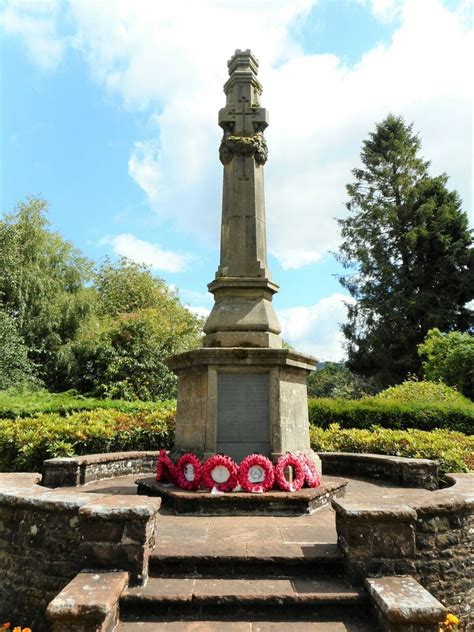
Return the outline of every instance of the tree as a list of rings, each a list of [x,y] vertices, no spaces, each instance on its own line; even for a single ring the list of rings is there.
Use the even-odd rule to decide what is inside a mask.
[[[474,336],[468,333],[452,332],[445,334],[441,333],[439,329],[435,328],[430,330],[424,342],[418,346],[418,352],[423,361],[423,369],[426,379],[434,381],[441,380],[446,384],[456,388],[467,397],[474,400]]]
[[[472,312],[466,305],[473,297],[474,282],[472,240],[466,215],[461,209],[461,201],[457,193],[447,189],[447,176],[429,177],[428,163],[419,156],[420,140],[403,118],[389,115],[363,143],[361,154],[362,167],[352,170],[355,181],[347,186],[349,217],[338,220],[343,239],[338,258],[350,272],[339,280],[357,302],[347,306],[348,320],[342,327],[346,340],[349,368],[361,375],[374,377],[382,387],[400,382],[410,373],[419,375],[422,367],[416,349],[431,328],[437,327],[444,331],[467,331],[472,324]]]
[[[19,204],[13,214],[5,216],[0,222],[0,308],[14,320],[16,331],[28,349],[28,356],[48,386],[55,388],[58,376],[56,357],[61,347],[73,338],[89,310],[88,294],[84,290],[84,282],[91,276],[92,264],[76,249],[59,234],[51,232],[46,218],[48,203],[40,198],[30,198],[25,202]]]
[[[180,303],[178,296],[170,290],[164,281],[153,276],[147,267],[122,258],[116,265],[106,260],[96,273],[93,289],[96,293],[96,307],[89,319],[85,322],[76,338],[69,346],[64,362],[70,373],[70,382],[78,391],[114,398],[152,400],[176,397],[176,379],[165,363],[167,356],[199,346],[201,338],[202,320],[194,315]]]
[[[16,387],[20,385],[37,386],[41,384],[36,375],[36,371],[34,366],[28,357],[28,349],[18,332],[16,328],[15,320],[0,308],[0,390]]]

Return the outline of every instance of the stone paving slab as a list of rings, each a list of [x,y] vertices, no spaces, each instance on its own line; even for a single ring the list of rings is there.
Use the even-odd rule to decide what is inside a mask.
[[[169,601],[180,602],[192,600],[194,603],[203,602],[218,598],[220,603],[230,600],[243,604],[247,602],[274,602],[279,604],[283,601],[321,603],[358,603],[361,597],[365,594],[363,590],[345,586],[339,579],[311,579],[303,578],[281,579],[257,579],[199,578],[195,579],[183,578],[150,578],[144,587],[127,588],[122,598],[123,603],[137,600],[149,602]]]
[[[291,622],[243,622],[221,621],[174,621],[172,622],[123,622],[118,625],[117,632],[236,632],[370,632],[377,629],[367,622],[307,622],[303,621]]]

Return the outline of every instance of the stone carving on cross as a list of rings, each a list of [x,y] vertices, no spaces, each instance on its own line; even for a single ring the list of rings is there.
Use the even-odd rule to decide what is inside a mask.
[[[258,102],[250,103],[249,97],[242,95],[237,100],[237,102],[232,103],[219,111],[219,124],[226,133],[238,136],[251,136],[259,132],[263,132],[268,125],[268,119],[266,110],[260,107]]]

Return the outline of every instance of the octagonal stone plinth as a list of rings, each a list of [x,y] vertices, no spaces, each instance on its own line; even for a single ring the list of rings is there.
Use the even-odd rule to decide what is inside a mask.
[[[303,451],[313,459],[320,473],[320,459],[310,448],[306,377],[314,367],[315,359],[287,349],[253,348],[204,348],[191,351],[172,357],[168,362],[169,367],[178,375],[178,398],[174,458],[187,451],[194,451],[202,460],[218,452],[227,453],[239,463],[246,455],[256,452],[263,454],[275,462],[282,453]]]

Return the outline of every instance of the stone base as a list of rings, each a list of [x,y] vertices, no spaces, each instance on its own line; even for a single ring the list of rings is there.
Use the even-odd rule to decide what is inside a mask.
[[[204,458],[219,452],[228,454],[239,463],[248,454],[258,452],[274,460],[286,452],[310,451],[309,427],[306,379],[316,362],[313,358],[287,349],[223,347],[197,349],[173,357],[168,360],[168,365],[178,376],[178,396],[174,454],[191,451]],[[320,471],[319,459],[314,454],[314,459]]]
[[[311,489],[306,488],[296,492],[285,492],[274,490],[261,494],[240,492],[220,494],[212,494],[206,490],[188,491],[158,482],[152,477],[148,477],[137,480],[137,493],[141,495],[154,496],[160,496],[162,500],[162,506],[176,514],[219,515],[264,515],[283,516],[308,514],[328,504],[332,498],[344,496],[347,482],[344,478],[337,482],[323,483],[318,487]]]

